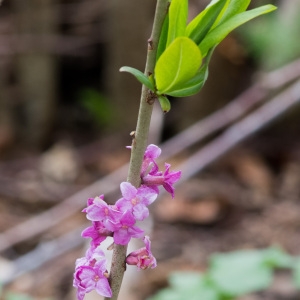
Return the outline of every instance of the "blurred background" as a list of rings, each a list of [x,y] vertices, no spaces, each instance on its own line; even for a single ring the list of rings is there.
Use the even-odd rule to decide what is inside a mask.
[[[75,299],[71,281],[75,259],[83,255],[86,246],[80,236],[81,229],[89,225],[81,211],[88,198],[104,193],[108,202],[113,203],[119,196],[118,187],[120,182],[125,180],[130,152],[124,147],[131,144],[130,132],[135,130],[141,86],[131,75],[118,73],[119,67],[127,65],[143,71],[156,1],[124,0],[3,0],[0,11],[0,281],[2,286],[1,299]],[[153,252],[158,261],[157,269],[138,273],[125,288],[127,294],[122,299],[140,300],[145,299],[167,284],[167,277],[172,271],[189,270],[204,271],[211,253],[245,249],[262,249],[276,244],[291,255],[300,255],[300,105],[300,60],[300,0],[252,0],[251,8],[268,3],[278,5],[278,11],[262,16],[230,34],[217,48],[211,61],[209,79],[200,94],[186,99],[172,99],[172,110],[164,117],[157,106],[154,111],[149,143],[162,144],[164,159],[171,163],[174,170],[182,169],[184,179],[176,186],[176,200],[164,195],[153,205],[151,221],[146,227],[152,238]],[[246,299],[299,299],[299,292],[283,277],[275,287],[263,293],[257,293]],[[208,4],[208,0],[190,0],[190,17],[195,16]]]

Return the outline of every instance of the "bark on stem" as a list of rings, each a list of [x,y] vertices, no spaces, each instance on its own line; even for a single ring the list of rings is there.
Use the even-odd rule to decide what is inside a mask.
[[[136,129],[132,144],[130,164],[127,180],[129,182],[137,188],[140,184],[140,171],[144,154],[146,148],[150,123],[153,106],[153,104],[147,101],[149,93],[148,89],[143,85],[141,94],[140,105]],[[157,3],[151,36],[148,42],[148,49],[145,70],[145,74],[147,75],[154,72],[154,70],[156,59],[156,54],[158,42],[164,19],[168,10],[169,0],[158,0]],[[117,300],[121,286],[124,273],[126,269],[125,259],[126,257],[127,246],[115,245],[112,260],[111,270],[109,279],[113,295],[112,298],[104,298],[107,299]]]

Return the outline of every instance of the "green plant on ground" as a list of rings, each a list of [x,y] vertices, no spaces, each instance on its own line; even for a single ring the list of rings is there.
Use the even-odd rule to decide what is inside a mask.
[[[78,99],[79,103],[87,110],[93,119],[96,124],[100,126],[109,125],[112,121],[111,122],[112,108],[108,100],[100,93],[97,90],[89,88],[87,88],[80,91]]]
[[[300,55],[300,45],[299,41],[300,21],[299,15],[300,11],[300,7],[299,2],[287,4],[288,8],[284,11],[279,9],[276,13],[268,15],[264,18],[258,19],[249,26],[247,25],[239,29],[244,42],[251,54],[264,70],[272,70],[281,66],[293,60],[297,59]]]
[[[262,250],[243,250],[219,254],[215,254],[210,257],[208,267],[205,273],[195,272],[174,272],[169,277],[169,287],[161,290],[156,294],[146,300],[181,300],[188,299],[192,300],[196,299],[211,300],[234,300],[241,296],[255,292],[262,291],[268,288],[272,282],[275,269],[289,269],[292,273],[292,278],[295,288],[300,289],[300,258],[291,256],[287,254],[278,248],[273,247]]]

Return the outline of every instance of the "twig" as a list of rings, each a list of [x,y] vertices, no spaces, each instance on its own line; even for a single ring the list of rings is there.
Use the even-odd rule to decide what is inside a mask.
[[[151,118],[153,107],[153,103],[148,102],[149,89],[143,84],[141,96],[136,131],[132,142],[130,163],[129,164],[129,169],[127,179],[133,186],[138,187],[140,186],[140,173],[144,154],[147,144]],[[169,3],[169,0],[157,0],[151,36],[148,42],[148,47],[145,71],[145,75],[153,74],[156,60],[156,54],[160,35],[164,19],[165,19]],[[112,294],[111,300],[117,300],[126,266],[125,260],[126,258],[127,246],[120,245],[114,244],[110,275],[109,278]],[[105,299],[109,299],[106,296]]]
[[[299,80],[288,88],[273,98],[273,100],[265,104],[252,113],[233,125],[222,134],[190,157],[181,165],[178,168],[182,170],[183,177],[182,175],[181,182],[193,176],[205,168],[206,166],[214,161],[235,146],[276,119],[292,107],[300,102],[300,80]]]
[[[300,77],[300,59],[299,59],[289,63],[278,69],[270,72],[262,76],[259,76],[262,78],[258,78],[263,86],[270,89],[275,89],[285,85],[288,83],[297,79]]]

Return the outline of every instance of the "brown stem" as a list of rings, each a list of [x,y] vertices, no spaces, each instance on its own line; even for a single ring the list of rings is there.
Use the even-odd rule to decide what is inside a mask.
[[[140,184],[140,172],[143,158],[147,143],[150,123],[153,106],[153,103],[146,102],[149,90],[143,85],[141,94],[140,105],[138,117],[137,126],[132,144],[130,164],[127,180],[129,182],[137,188]],[[162,26],[169,6],[169,0],[158,0],[157,3],[151,36],[148,42],[148,48],[145,71],[146,76],[147,74],[154,73],[154,69],[156,60],[156,51]],[[111,299],[117,300],[123,277],[126,267],[125,262],[127,246],[115,245],[113,255],[110,275],[109,279],[113,295]]]

